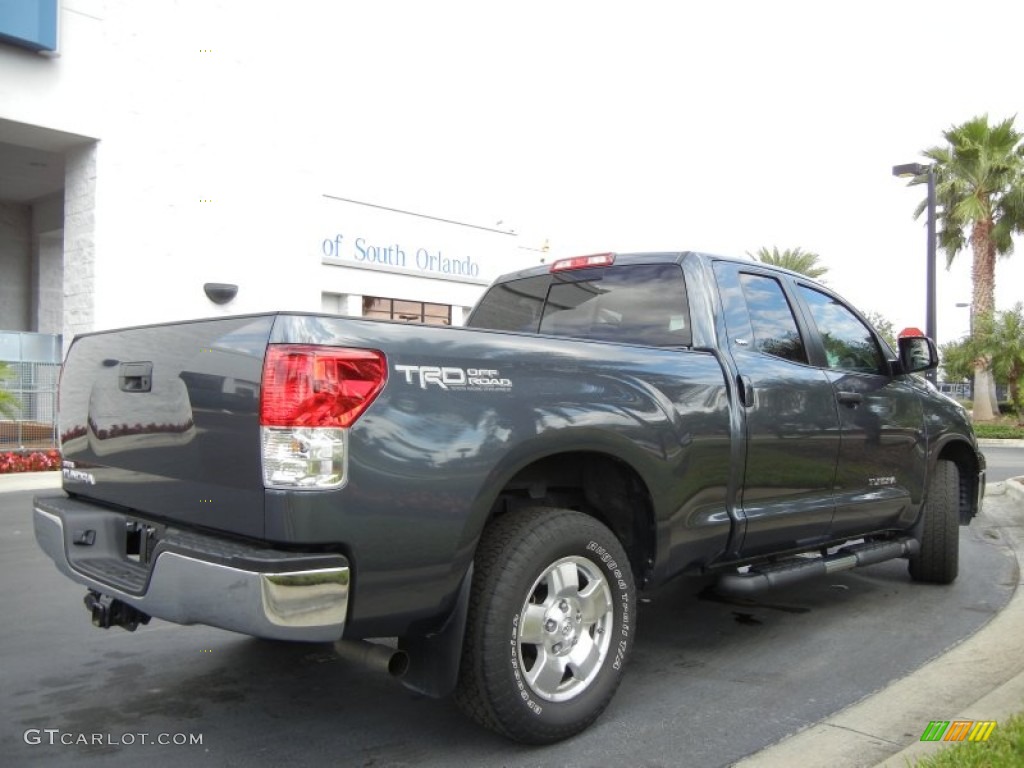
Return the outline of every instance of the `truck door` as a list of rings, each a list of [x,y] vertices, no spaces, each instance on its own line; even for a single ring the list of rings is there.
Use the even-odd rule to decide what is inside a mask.
[[[826,372],[810,362],[805,341],[807,329],[800,314],[794,312],[790,288],[777,274],[729,262],[716,262],[714,267],[724,310],[729,348],[734,364],[746,436],[746,460],[739,510],[746,527],[739,550],[745,556],[813,545],[827,538],[833,516],[832,490],[839,448],[839,420],[835,394]]]
[[[819,361],[834,390],[839,412],[841,435],[838,465],[833,494],[837,505],[831,532],[833,538],[906,525],[913,521],[925,479],[926,455],[921,398],[908,377],[893,377],[885,352],[874,332],[839,298],[815,286],[798,284],[797,292],[815,328],[811,336],[812,358]]]

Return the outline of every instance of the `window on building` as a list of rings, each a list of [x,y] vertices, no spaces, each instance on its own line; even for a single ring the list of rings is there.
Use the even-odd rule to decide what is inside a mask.
[[[452,307],[448,305],[377,297],[363,296],[363,316],[374,319],[392,320],[402,322],[436,325],[452,325]]]

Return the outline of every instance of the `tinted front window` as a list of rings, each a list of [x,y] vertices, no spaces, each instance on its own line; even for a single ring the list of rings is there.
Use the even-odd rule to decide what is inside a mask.
[[[801,295],[806,302],[822,339],[829,368],[869,373],[879,373],[883,371],[884,360],[872,332],[849,308],[830,296],[807,286],[800,286]]]
[[[493,287],[482,300],[469,322],[471,327],[538,332],[546,334],[663,346],[690,346],[691,332],[682,271],[677,264],[627,266],[578,270],[511,281]]]
[[[754,337],[753,344],[758,351],[795,362],[807,363],[807,355],[792,310],[778,281],[770,277],[752,274],[741,274],[740,279],[749,314]]]

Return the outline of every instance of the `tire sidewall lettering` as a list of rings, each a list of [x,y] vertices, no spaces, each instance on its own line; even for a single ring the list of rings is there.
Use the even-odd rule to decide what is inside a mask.
[[[632,630],[633,616],[633,608],[630,603],[628,584],[623,578],[620,564],[616,562],[610,553],[596,541],[592,540],[587,545],[587,551],[594,553],[607,570],[610,584],[613,590],[617,590],[619,599],[619,610],[617,614],[616,624],[619,635],[617,640],[613,640],[610,652],[614,651],[612,659],[612,670],[621,671],[627,655]]]
[[[512,629],[510,645],[512,672],[520,697],[526,706],[536,716],[542,715],[543,707],[534,701],[529,687],[524,676],[524,670],[520,669],[518,646],[518,635],[520,615],[515,613],[512,620]]]
[[[550,715],[583,705],[589,696],[600,696],[600,690],[621,674],[629,651],[633,631],[634,609],[630,599],[630,587],[623,569],[629,567],[627,563],[621,562],[597,541],[589,538],[583,552],[574,547],[568,548],[557,556],[576,555],[584,557],[603,569],[613,597],[613,619],[611,631],[615,633],[603,662],[602,679],[595,680],[593,684],[575,698],[561,702],[539,702],[526,679],[526,670],[522,668],[519,658],[518,637],[521,615],[517,613],[513,615],[510,628],[510,669],[517,696],[525,707],[535,716],[539,717],[546,712]]]

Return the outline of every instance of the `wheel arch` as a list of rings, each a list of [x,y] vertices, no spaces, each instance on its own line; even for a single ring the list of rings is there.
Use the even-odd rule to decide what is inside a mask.
[[[474,539],[478,540],[486,525],[498,517],[521,509],[542,506],[575,510],[596,518],[610,529],[626,551],[635,578],[640,584],[653,564],[656,547],[654,503],[649,484],[633,463],[610,451],[580,447],[536,457],[519,465],[507,472],[500,485],[496,484],[474,533]]]
[[[960,480],[959,519],[961,525],[967,525],[979,510],[979,501],[982,496],[983,489],[979,488],[979,474],[981,467],[977,452],[970,443],[961,439],[951,439],[943,444],[935,456],[935,461],[946,460],[954,463],[957,468]],[[930,469],[934,472],[935,464],[934,461]]]

